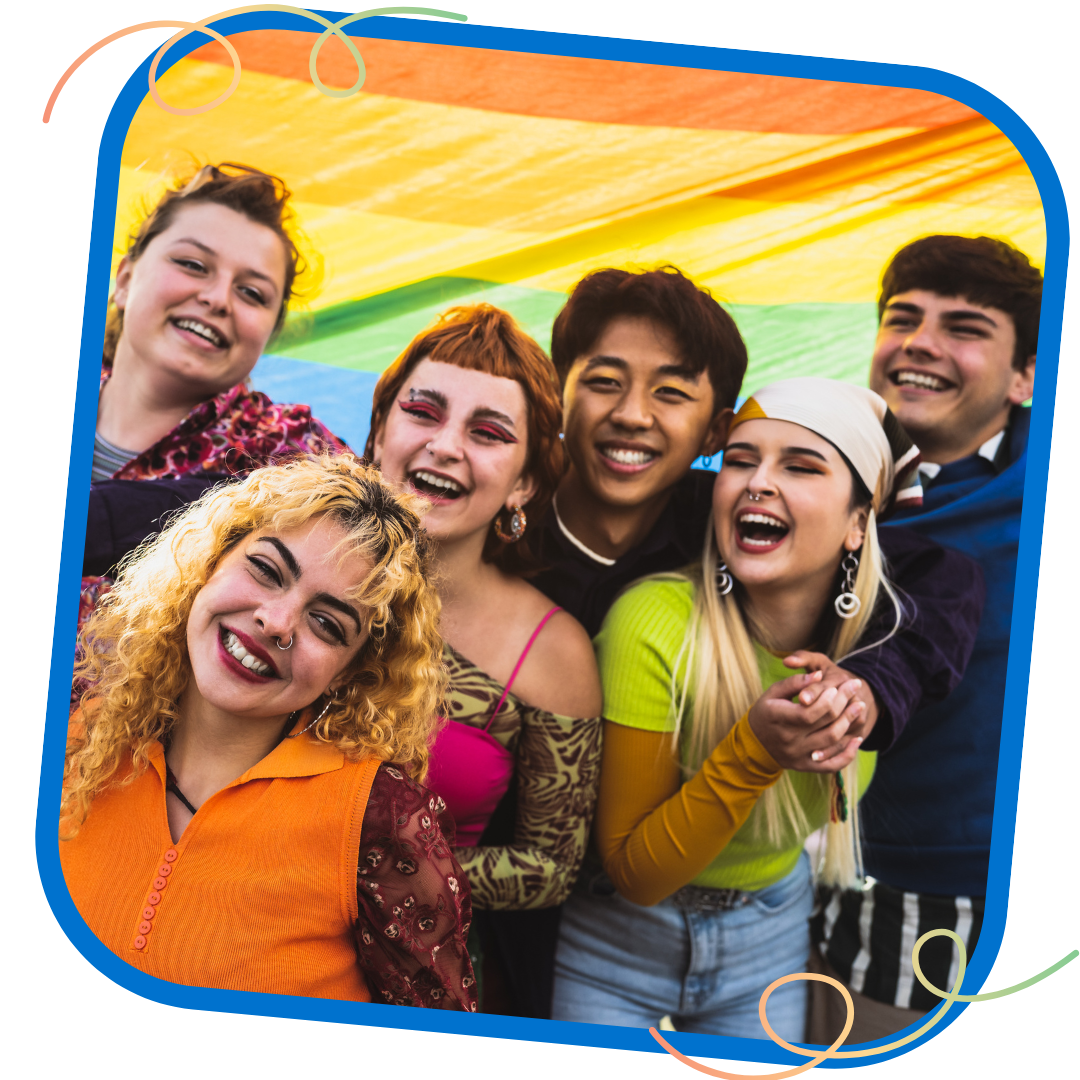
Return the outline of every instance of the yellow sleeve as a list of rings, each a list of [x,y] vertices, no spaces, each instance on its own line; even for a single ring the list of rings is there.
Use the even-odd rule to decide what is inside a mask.
[[[647,906],[654,905],[696,878],[719,854],[745,822],[761,794],[781,777],[782,771],[759,741],[745,715],[716,747],[693,778],[682,784],[680,767],[672,752],[671,734],[633,728],[609,722],[605,725],[595,837],[604,868],[620,893],[632,902]]]

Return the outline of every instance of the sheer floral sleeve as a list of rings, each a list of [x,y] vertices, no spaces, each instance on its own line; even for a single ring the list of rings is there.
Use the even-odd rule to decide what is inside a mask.
[[[465,943],[471,920],[471,902],[468,882],[452,851],[455,827],[442,799],[405,776],[401,771],[385,763],[376,773],[362,827],[357,876],[359,915],[356,927],[359,960],[375,1001],[407,1006],[477,1011],[475,980]]]

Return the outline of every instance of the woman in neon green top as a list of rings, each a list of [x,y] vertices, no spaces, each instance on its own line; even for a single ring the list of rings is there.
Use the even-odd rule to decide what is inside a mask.
[[[605,697],[605,742],[595,839],[605,872],[584,881],[565,909],[557,961],[554,1018],[648,1027],[669,1013],[679,1029],[763,1038],[756,1008],[761,994],[778,976],[806,969],[812,889],[805,839],[828,823],[822,879],[850,884],[859,876],[855,799],[873,773],[873,755],[858,753],[866,707],[832,660],[852,653],[882,608],[894,615],[868,646],[900,628],[903,612],[884,573],[876,532],[876,516],[895,501],[919,496],[905,481],[914,474],[919,454],[877,395],[866,389],[808,377],[772,385],[750,398],[734,419],[713,496],[713,525],[701,565],[683,574],[644,580],[630,589],[612,607],[596,640]],[[787,1039],[802,1039],[806,983],[788,983],[769,998],[770,1023]]]

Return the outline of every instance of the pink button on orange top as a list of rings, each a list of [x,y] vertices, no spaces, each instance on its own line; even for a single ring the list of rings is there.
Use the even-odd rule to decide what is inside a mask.
[[[175,862],[178,857],[178,855],[175,849],[170,849],[164,853],[164,860],[169,863]]]
[[[149,920],[153,919],[156,913],[156,908],[148,906],[143,909],[142,914],[143,919]]]
[[[147,901],[149,905],[155,906],[160,903],[162,898],[160,892],[156,891],[152,891],[148,894]]]
[[[140,923],[138,928],[141,935],[144,935],[150,932],[152,928],[152,924],[145,920]]]
[[[153,888],[159,892],[166,887],[168,883],[166,878],[158,877],[153,880]]]
[[[147,940],[143,934],[135,937],[133,944],[133,948],[140,950],[145,947]]]
[[[172,866],[164,862],[158,869],[157,873],[161,877],[167,878],[172,872]]]

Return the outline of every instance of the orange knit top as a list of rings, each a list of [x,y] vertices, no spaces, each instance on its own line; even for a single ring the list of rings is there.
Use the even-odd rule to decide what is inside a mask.
[[[358,915],[357,868],[362,822],[379,760],[350,761],[334,747],[304,735],[282,741],[270,754],[203,804],[176,844],[172,841],[166,813],[164,751],[158,743],[150,753],[151,767],[128,785],[112,785],[95,798],[89,815],[74,838],[60,841],[61,864],[72,899],[91,931],[125,962],[157,978],[188,985],[360,1001],[372,999],[358,960],[354,930]]]

